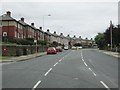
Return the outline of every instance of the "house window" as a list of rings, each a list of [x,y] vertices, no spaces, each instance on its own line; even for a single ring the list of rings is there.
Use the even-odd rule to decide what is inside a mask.
[[[7,36],[7,32],[3,32],[3,36]]]

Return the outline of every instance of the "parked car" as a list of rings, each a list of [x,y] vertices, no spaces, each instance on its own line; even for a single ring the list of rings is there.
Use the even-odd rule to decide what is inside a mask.
[[[81,49],[82,49],[82,46],[80,46],[76,48]]]
[[[47,50],[47,54],[57,54],[57,49],[56,51],[55,47],[49,47]]]
[[[72,45],[72,50],[77,50],[77,47],[73,46]]]
[[[68,50],[69,49],[67,45],[65,47],[64,45],[64,50]]]
[[[57,52],[62,52],[62,48],[63,47],[60,46],[56,47]]]

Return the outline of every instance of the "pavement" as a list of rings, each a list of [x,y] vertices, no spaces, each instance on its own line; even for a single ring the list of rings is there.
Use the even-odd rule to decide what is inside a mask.
[[[1,61],[2,63],[9,62],[14,62],[27,60],[38,57],[42,56],[47,54],[47,52],[39,52],[41,53],[27,55],[16,57],[12,57],[8,59],[6,59]]]
[[[99,52],[101,52],[107,55],[112,56],[118,58],[120,58],[120,53],[116,52],[109,51],[103,50],[99,50]]]

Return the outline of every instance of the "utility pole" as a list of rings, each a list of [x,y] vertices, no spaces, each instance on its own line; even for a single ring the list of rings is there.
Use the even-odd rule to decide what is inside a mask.
[[[110,36],[111,40],[110,38],[111,42],[111,52],[112,50],[112,45],[113,47],[112,42],[113,42],[112,39],[112,21],[110,21]]]
[[[44,28],[45,30],[44,25],[44,20],[45,16],[51,16],[51,14],[47,14],[49,15],[43,15],[43,52],[44,50],[44,46],[45,38],[44,38],[45,36],[44,33],[45,35],[44,31],[45,33]]]

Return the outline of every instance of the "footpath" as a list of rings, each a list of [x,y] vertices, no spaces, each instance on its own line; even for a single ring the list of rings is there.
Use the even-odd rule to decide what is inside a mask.
[[[115,57],[119,59],[120,57],[120,53],[116,52],[109,51],[103,50],[99,50],[99,52],[101,52],[107,55]]]
[[[11,57],[7,59],[5,59],[1,61],[0,62],[0,63],[11,62],[15,62],[22,61],[34,58],[42,56],[47,54],[47,52],[39,52],[41,53],[27,55],[15,57]]]

